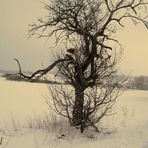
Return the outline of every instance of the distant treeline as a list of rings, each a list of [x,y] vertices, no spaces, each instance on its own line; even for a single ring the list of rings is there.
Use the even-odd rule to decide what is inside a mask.
[[[132,77],[132,78],[129,84],[129,88],[133,89],[144,90],[148,90],[148,76],[135,76],[137,77]]]
[[[7,74],[3,74],[2,77],[4,77],[8,80],[19,81],[31,82],[38,83],[54,84],[60,84],[60,82],[55,81],[51,80],[43,79],[32,80],[34,79],[28,80],[30,79],[24,79],[24,78],[19,75],[21,74],[11,74],[5,73]]]
[[[128,89],[133,89],[144,90],[148,90],[148,76],[132,76],[134,77],[130,77],[128,83],[121,84],[120,87],[124,87]],[[1,76],[5,77],[8,80],[20,81],[33,82],[39,83],[54,84],[61,84],[61,82],[54,81],[52,80],[43,79],[35,80],[31,80],[25,79],[19,76],[21,75],[17,74],[10,74],[6,73]],[[63,80],[63,84],[68,84],[68,82],[64,81]],[[115,77],[120,79],[121,76],[117,76]],[[113,84],[112,81],[111,83]]]

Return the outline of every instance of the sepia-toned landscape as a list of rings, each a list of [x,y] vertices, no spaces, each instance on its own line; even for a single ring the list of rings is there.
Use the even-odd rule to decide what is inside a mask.
[[[1,22],[0,27],[0,148],[86,148],[148,148],[148,69],[147,65],[148,61],[148,0],[41,0],[28,0],[24,1],[14,0],[12,1],[0,0],[0,18]]]

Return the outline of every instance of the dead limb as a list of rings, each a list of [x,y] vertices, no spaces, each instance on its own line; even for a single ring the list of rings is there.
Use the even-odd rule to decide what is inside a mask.
[[[68,61],[71,59],[59,59],[54,62],[50,65],[44,69],[41,69],[36,71],[31,75],[30,76],[23,73],[21,67],[20,63],[18,59],[13,59],[17,62],[19,69],[19,73],[20,77],[23,77],[25,79],[29,79],[30,80],[34,79],[38,79],[42,77],[42,76],[46,74],[51,70],[58,64],[62,62]]]

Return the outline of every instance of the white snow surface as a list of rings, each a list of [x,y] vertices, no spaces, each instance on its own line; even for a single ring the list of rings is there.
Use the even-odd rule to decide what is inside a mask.
[[[49,131],[45,131],[38,129],[27,129],[20,126],[25,123],[27,119],[32,118],[35,116],[41,116],[50,111],[44,99],[50,96],[47,84],[43,84],[23,82],[10,81],[0,78],[0,148],[84,148],[144,148],[148,148],[148,91],[130,90],[123,93],[123,95],[118,98],[113,110],[114,115],[105,117],[100,126],[100,128],[105,133],[98,134],[88,131],[84,134],[80,134],[78,130],[72,129],[69,137],[66,133],[57,132],[53,133]],[[61,134],[65,134],[66,136],[62,138],[57,138]],[[1,138],[3,139],[1,144]]]

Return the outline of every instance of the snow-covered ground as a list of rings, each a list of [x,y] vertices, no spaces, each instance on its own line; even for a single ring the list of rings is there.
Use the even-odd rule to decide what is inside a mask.
[[[3,78],[0,78],[0,148],[81,148],[85,147],[86,148],[148,148],[148,91],[131,90],[124,92],[124,94],[118,98],[117,102],[114,107],[113,115],[105,118],[100,126],[101,130],[105,132],[110,132],[107,134],[98,134],[88,131],[83,134],[81,134],[76,130],[72,128],[70,134],[63,130],[54,132],[53,134],[53,130],[46,131],[38,129],[27,129],[24,125],[27,121],[29,119],[39,116],[43,116],[50,111],[45,101],[45,98],[49,97],[48,87],[47,84],[43,84],[22,82],[8,81]],[[65,134],[65,137],[59,138],[60,134]],[[61,127],[64,125],[62,123]]]

